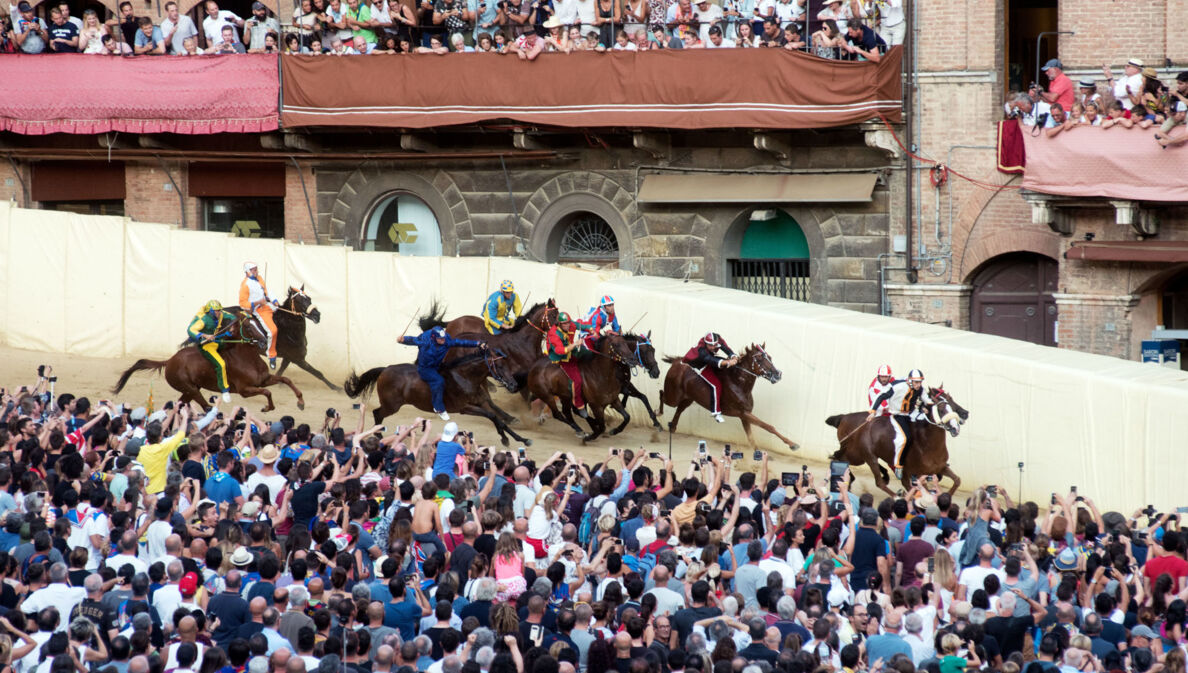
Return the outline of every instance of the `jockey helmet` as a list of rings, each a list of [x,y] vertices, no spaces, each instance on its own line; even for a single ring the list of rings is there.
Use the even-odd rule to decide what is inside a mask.
[[[703,337],[703,341],[705,346],[711,348],[717,348],[719,345],[719,335],[713,332],[709,332]]]
[[[500,286],[500,291],[506,293],[515,292],[514,284],[509,280],[504,280]]]
[[[908,381],[918,381],[922,382],[924,380],[924,376],[922,372],[918,369],[914,369],[909,372],[908,377]]]
[[[889,365],[883,365],[878,368],[877,376],[883,376],[892,377],[892,371]]]
[[[214,312],[221,311],[223,308],[222,304],[217,300],[212,299],[205,304],[203,311],[206,312]]]
[[[444,327],[436,326],[431,329],[431,334],[433,338],[438,339],[444,339],[446,336],[446,331]]]
[[[244,263],[243,270],[246,273],[250,273],[252,270],[257,268],[257,265],[253,262],[249,261]]]
[[[557,325],[569,325],[574,324],[570,317],[568,313],[564,312],[559,312],[557,318]]]
[[[615,302],[615,298],[608,294],[604,294],[598,302],[598,306],[613,306]]]

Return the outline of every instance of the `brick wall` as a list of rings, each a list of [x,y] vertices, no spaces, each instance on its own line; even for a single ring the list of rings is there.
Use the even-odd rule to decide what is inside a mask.
[[[126,194],[125,201],[125,215],[137,221],[183,225],[178,196],[176,189],[187,190],[187,165],[183,162],[165,162],[168,174],[159,163],[138,163],[129,161],[125,165]],[[203,226],[199,217],[198,202],[197,198],[185,197],[185,227],[189,229],[199,229]]]
[[[301,165],[300,171],[290,163],[286,165],[284,211],[285,238],[290,241],[312,244],[316,241],[314,226],[310,213],[316,204],[316,178],[314,169],[309,165]]]
[[[1103,63],[1119,65],[1134,57],[1142,58],[1147,64],[1161,67],[1168,48],[1167,36],[1174,31],[1181,33],[1188,10],[1182,0],[1107,1],[1100,0],[1062,0],[1059,4],[1059,29],[1074,31],[1075,35],[1060,35],[1059,56],[1067,68],[1100,68]],[[1180,35],[1178,39],[1181,51],[1184,37]],[[1170,13],[1178,6],[1179,14]]]
[[[18,162],[17,165],[21,172],[19,176],[9,161],[1,161],[0,166],[0,200],[7,201],[13,201],[17,206],[30,207],[25,202],[21,179],[28,185],[30,179],[27,165]]]

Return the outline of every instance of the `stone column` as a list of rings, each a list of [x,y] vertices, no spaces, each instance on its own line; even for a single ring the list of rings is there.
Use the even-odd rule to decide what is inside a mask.
[[[1131,294],[1116,295],[1052,293],[1058,310],[1057,336],[1058,347],[1127,359],[1133,359],[1131,336],[1132,327],[1130,313],[1139,304],[1140,296]]]

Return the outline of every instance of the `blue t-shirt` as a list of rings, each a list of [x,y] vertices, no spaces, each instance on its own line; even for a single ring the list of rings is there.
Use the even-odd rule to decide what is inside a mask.
[[[423,612],[417,602],[406,599],[399,603],[388,603],[384,605],[385,613],[383,625],[396,629],[400,632],[401,637],[405,642],[416,637],[416,629]]]
[[[218,504],[234,502],[235,498],[242,496],[242,490],[240,484],[230,475],[224,472],[217,472],[205,481],[204,488],[208,498]]]
[[[159,27],[153,26],[151,40],[142,30],[138,28],[135,38],[135,47],[141,47],[150,46],[155,47],[163,42],[163,36]]]
[[[448,474],[451,478],[456,477],[455,468],[456,457],[465,453],[465,449],[460,444],[453,442],[439,441],[436,446],[436,452],[433,467],[432,476],[435,477],[439,474]]]

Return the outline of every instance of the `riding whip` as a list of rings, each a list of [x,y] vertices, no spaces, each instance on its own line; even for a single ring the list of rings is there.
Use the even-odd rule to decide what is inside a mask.
[[[401,334],[400,338],[403,338],[406,334],[408,329],[411,325],[414,319],[415,320],[419,313],[419,304],[417,308],[414,312]]]
[[[646,310],[626,332],[634,332],[635,328],[643,318],[647,316],[648,312]]]
[[[868,418],[855,428],[839,441],[839,446],[842,444],[860,429],[867,424],[872,420],[878,417],[874,416],[868,416]]]

